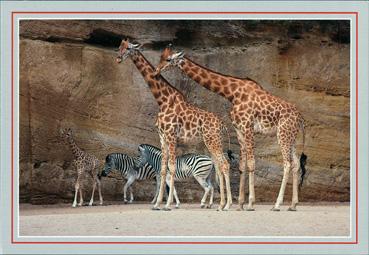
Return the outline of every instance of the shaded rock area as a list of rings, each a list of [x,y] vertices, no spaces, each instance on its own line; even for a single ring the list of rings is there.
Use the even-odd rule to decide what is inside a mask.
[[[143,53],[155,66],[158,62],[161,50],[170,42],[178,49],[184,50],[187,55],[198,63],[221,73],[242,77],[249,77],[259,82],[266,90],[297,105],[307,122],[305,152],[308,156],[306,180],[300,194],[300,201],[350,201],[350,21],[243,21],[239,20],[227,21],[103,20],[21,20],[20,25],[20,174],[20,201],[36,203],[72,202],[76,173],[71,164],[73,157],[68,147],[59,137],[59,127],[71,127],[74,131],[76,143],[85,150],[96,155],[103,162],[107,153],[120,152],[135,156],[138,144],[147,143],[160,146],[159,138],[154,124],[158,108],[152,95],[140,74],[129,59],[120,65],[115,63],[116,50],[122,38],[127,38],[143,44]],[[276,137],[256,135],[256,200],[272,202],[276,199],[282,176],[282,161]],[[231,149],[238,155],[239,146],[228,116],[230,102],[189,80],[178,70],[172,69],[163,75],[187,97],[190,102],[202,108],[216,113],[227,123],[231,138]],[[118,173],[103,179],[103,199],[121,200],[123,182]],[[180,199],[184,201],[199,202],[203,192],[200,186],[193,180],[177,184]],[[153,198],[155,186],[153,181],[142,181],[134,184],[133,188],[136,200],[149,201]],[[231,162],[233,196],[237,199],[239,182],[238,161]],[[178,153],[190,152],[207,153],[203,145],[179,145]],[[89,199],[91,182],[86,180],[85,201]],[[285,200],[289,202],[291,195],[291,185],[287,185]],[[299,135],[297,150],[300,155],[302,140]]]

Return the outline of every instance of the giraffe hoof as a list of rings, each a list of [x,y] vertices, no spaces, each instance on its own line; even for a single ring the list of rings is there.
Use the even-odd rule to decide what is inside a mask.
[[[289,211],[297,211],[297,209],[292,207],[290,207],[286,210]]]
[[[89,203],[89,206],[93,206],[93,203]]]
[[[247,207],[246,210],[247,211],[255,211],[255,209],[251,207]]]
[[[76,204],[73,204],[72,207],[75,208],[76,206]]]
[[[171,208],[167,207],[165,207],[164,206],[163,211],[171,211]]]
[[[127,204],[129,202],[126,200],[124,200],[124,204]]]
[[[223,211],[224,206],[219,206],[217,209],[217,211]]]
[[[128,201],[128,204],[132,204],[134,202],[132,201]]]
[[[271,210],[272,211],[280,211],[280,208],[273,207]]]
[[[201,204],[200,208],[205,208],[205,204]]]
[[[179,209],[180,207],[181,206],[177,205],[176,204],[175,209]]]
[[[151,210],[158,211],[162,210],[158,207],[152,207]]]

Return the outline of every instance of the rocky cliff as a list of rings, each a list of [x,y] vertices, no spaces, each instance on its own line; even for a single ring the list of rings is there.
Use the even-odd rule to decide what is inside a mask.
[[[128,38],[143,44],[143,53],[155,66],[158,62],[160,51],[170,42],[197,62],[219,72],[242,77],[249,77],[259,82],[266,90],[297,105],[307,122],[305,152],[308,156],[306,180],[300,194],[300,201],[350,201],[350,41],[348,21],[209,21],[79,20],[21,20],[20,25],[20,183],[21,201],[29,201],[33,203],[53,203],[61,200],[70,201],[73,195],[76,174],[71,164],[72,154],[59,136],[59,127],[70,127],[74,130],[76,142],[80,147],[104,160],[108,153],[121,152],[135,156],[138,144],[147,143],[159,146],[159,139],[154,125],[158,107],[146,84],[130,60],[119,65],[115,63],[116,50],[122,38]],[[282,161],[276,137],[256,135],[256,197],[258,201],[275,201],[282,176]],[[198,106],[216,113],[226,121],[231,134],[231,149],[238,154],[239,146],[228,116],[231,103],[189,80],[178,70],[172,70],[163,74],[172,84],[185,94],[189,101]],[[105,199],[122,199],[122,181],[117,173],[103,180],[103,194]],[[203,191],[194,180],[177,184],[180,200],[198,202]],[[154,182],[142,182],[134,184],[134,192],[137,200],[150,200],[154,193]],[[232,165],[232,194],[237,198],[239,177],[237,160]],[[193,152],[207,153],[203,144],[193,146],[179,146],[178,153]],[[286,188],[286,201],[290,201],[291,185]],[[297,150],[301,153],[301,137],[299,137]],[[86,199],[91,194],[84,191]]]

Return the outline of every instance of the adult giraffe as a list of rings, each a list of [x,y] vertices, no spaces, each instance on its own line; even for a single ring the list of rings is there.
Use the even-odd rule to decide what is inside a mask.
[[[170,177],[170,187],[168,199],[164,210],[170,210],[170,205],[173,198],[176,149],[177,142],[188,142],[198,138],[202,138],[214,161],[217,174],[219,178],[221,200],[218,210],[227,210],[231,207],[232,201],[229,172],[229,165],[223,153],[222,142],[222,131],[226,129],[224,123],[213,113],[198,108],[186,102],[184,95],[171,85],[160,75],[156,76],[154,67],[149,63],[139,50],[140,44],[130,44],[128,39],[121,42],[118,55],[116,60],[119,64],[129,56],[148,85],[159,106],[159,111],[156,122],[160,138],[162,155],[161,172],[161,179],[159,195],[156,203],[152,209],[159,211],[163,196],[167,166],[169,167]],[[225,205],[224,184],[223,176],[225,180],[227,193],[227,202]]]
[[[288,210],[295,211],[298,200],[298,188],[297,184],[298,180],[297,174],[299,167],[299,162],[296,155],[295,146],[296,139],[299,129],[303,129],[303,140],[305,140],[304,125],[304,121],[302,116],[294,105],[282,99],[271,94],[265,90],[256,82],[248,78],[239,78],[218,73],[208,69],[196,63],[185,56],[183,52],[174,52],[170,45],[162,53],[159,64],[156,69],[156,74],[158,74],[166,68],[170,66],[175,66],[181,69],[185,74],[198,83],[208,89],[228,99],[233,105],[230,115],[233,124],[236,130],[237,136],[240,146],[240,160],[239,167],[240,173],[239,210],[243,210],[243,206],[245,199],[245,194],[246,163],[249,171],[249,202],[246,210],[254,210],[253,205],[255,201],[254,182],[255,159],[254,158],[254,132],[269,133],[276,132],[281,149],[283,158],[284,172],[282,182],[277,200],[272,210],[279,211],[281,202],[282,203],[290,169],[292,169],[293,175],[293,188],[292,203]],[[303,152],[300,158],[300,164],[303,174],[305,171],[306,156]]]

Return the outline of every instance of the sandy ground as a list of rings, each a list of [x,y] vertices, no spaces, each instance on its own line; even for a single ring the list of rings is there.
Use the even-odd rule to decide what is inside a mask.
[[[200,209],[198,204],[182,204],[180,209],[174,209],[170,211],[150,211],[151,205],[145,204],[113,204],[102,206],[85,206],[73,209],[70,204],[61,204],[44,206],[25,204],[20,205],[20,235],[45,236],[81,236],[184,236],[348,236],[350,224],[349,204],[343,203],[341,204],[323,204],[314,205],[306,204],[299,205],[297,213],[287,211],[288,206],[283,206],[280,212],[270,211],[272,205],[255,205],[256,211],[236,211],[236,205],[233,205],[231,210],[226,212],[219,212],[214,209]],[[221,227],[217,227],[220,223]]]

